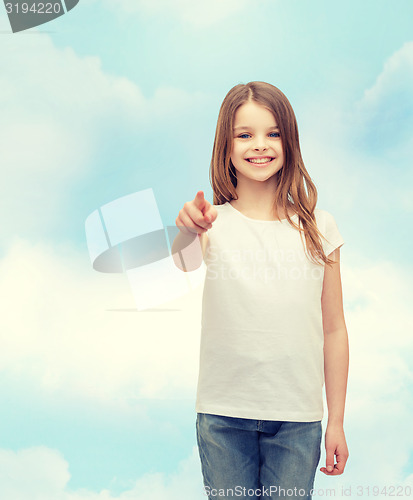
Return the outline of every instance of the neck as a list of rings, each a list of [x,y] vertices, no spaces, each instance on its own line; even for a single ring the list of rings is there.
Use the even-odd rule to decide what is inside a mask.
[[[274,215],[274,195],[277,186],[272,178],[265,182],[248,179],[244,179],[241,175],[237,175],[237,185],[236,189],[237,199],[231,202],[234,206],[242,210],[262,214]]]

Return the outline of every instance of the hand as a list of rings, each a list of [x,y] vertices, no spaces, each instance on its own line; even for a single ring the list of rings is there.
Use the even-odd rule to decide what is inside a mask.
[[[206,231],[212,227],[212,223],[216,220],[218,214],[216,209],[209,202],[205,200],[203,191],[198,191],[193,201],[187,202],[184,205],[183,209],[181,209],[175,222],[181,232],[188,234],[200,234]]]
[[[339,424],[327,424],[327,427],[325,435],[326,461],[326,467],[321,467],[319,470],[329,476],[341,475],[343,473],[349,454],[344,433],[343,426]],[[336,455],[337,464],[334,464],[334,455]],[[329,470],[330,466],[332,470]]]

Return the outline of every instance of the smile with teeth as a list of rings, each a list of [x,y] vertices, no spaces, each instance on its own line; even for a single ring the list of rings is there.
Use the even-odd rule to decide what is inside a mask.
[[[247,158],[246,160],[253,163],[257,163],[261,164],[270,162],[275,158],[267,157],[265,158],[259,159],[255,159]]]

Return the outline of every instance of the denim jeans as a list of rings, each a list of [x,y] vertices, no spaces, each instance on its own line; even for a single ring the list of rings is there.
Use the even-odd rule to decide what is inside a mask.
[[[296,498],[310,500],[316,471],[320,459],[322,431],[321,421],[301,422],[259,420],[222,416],[197,412],[196,431],[204,485],[204,494],[210,499],[219,499],[278,500]]]

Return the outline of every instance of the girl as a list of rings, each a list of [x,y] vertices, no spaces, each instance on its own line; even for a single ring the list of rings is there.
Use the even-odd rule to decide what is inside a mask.
[[[319,469],[327,475],[342,475],[349,454],[343,428],[348,369],[348,338],[343,312],[339,257],[343,239],[331,214],[316,207],[317,191],[304,165],[300,150],[297,123],[291,104],[279,89],[265,82],[252,82],[234,86],[225,97],[219,112],[210,171],[213,193],[213,206],[205,198],[200,190],[194,200],[186,203],[175,221],[181,231],[173,244],[183,258],[181,270],[196,269],[205,258],[206,275],[203,293],[200,362],[196,406],[196,429],[205,493],[216,498],[292,498],[311,499],[316,469],[320,458],[323,410],[322,389],[325,381],[328,410],[328,421],[325,434],[326,466]],[[189,243],[199,241],[203,250],[197,254]]]

